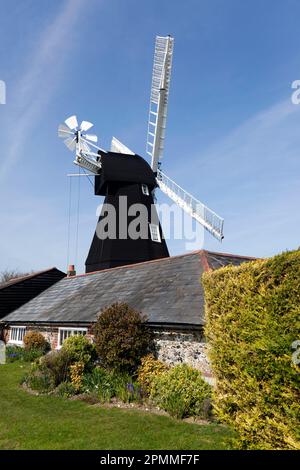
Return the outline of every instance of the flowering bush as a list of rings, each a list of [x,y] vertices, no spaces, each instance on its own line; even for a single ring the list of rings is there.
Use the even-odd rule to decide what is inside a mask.
[[[141,364],[137,371],[137,378],[138,382],[146,393],[150,393],[151,388],[152,384],[154,378],[169,370],[169,366],[161,361],[156,359],[153,354],[148,354],[141,359]]]
[[[204,381],[200,372],[185,364],[178,365],[159,375],[153,379],[150,394],[151,399],[159,406],[176,418],[183,418],[189,416],[203,416],[206,412],[207,406],[207,402],[210,398],[211,394],[211,387]]]
[[[28,351],[35,350],[39,350],[45,352],[50,349],[49,348],[49,344],[46,339],[40,332],[34,331],[28,331],[30,332],[26,333],[23,340],[24,344],[24,349]]]
[[[83,374],[85,366],[84,362],[75,362],[77,363],[71,365],[70,368],[70,373],[71,383],[76,391],[80,391],[82,384]]]

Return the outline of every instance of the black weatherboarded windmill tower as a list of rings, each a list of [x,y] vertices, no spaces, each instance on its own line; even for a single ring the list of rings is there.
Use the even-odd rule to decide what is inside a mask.
[[[155,259],[169,256],[167,246],[163,236],[153,199],[153,191],[157,185],[155,176],[149,164],[140,156],[114,152],[101,153],[101,161],[102,169],[101,174],[95,177],[95,194],[99,196],[105,196],[105,200],[94,237],[89,252],[86,262],[86,268],[87,272]],[[102,230],[109,226],[104,224],[105,218],[110,216],[107,210],[107,203],[115,210],[111,215],[113,222],[112,233],[108,236],[103,235]],[[141,215],[140,222],[136,218],[135,204],[142,204],[144,211]],[[130,225],[140,233],[140,238],[131,238],[130,233]],[[133,223],[136,219],[138,227]],[[133,208],[132,214],[129,208]],[[102,227],[101,220],[104,222]]]
[[[144,159],[133,152],[115,138],[112,139],[111,151],[105,151],[96,145],[97,136],[85,133],[94,125],[87,121],[82,121],[79,127],[76,116],[72,116],[59,126],[59,136],[65,139],[64,142],[69,149],[76,152],[75,163],[95,177],[95,195],[105,197],[102,209],[86,262],[86,273],[109,268],[167,257],[169,254],[155,207],[155,188],[159,188],[214,236],[221,241],[223,237],[223,219],[183,189],[163,173],[159,167],[163,153],[174,41],[172,37],[156,37],[150,104],[147,141],[147,152],[151,158],[151,166]]]

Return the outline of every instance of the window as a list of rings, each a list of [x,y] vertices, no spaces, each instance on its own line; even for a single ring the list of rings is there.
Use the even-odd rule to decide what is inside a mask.
[[[159,226],[155,224],[149,224],[150,232],[152,241],[159,242],[161,242],[161,239],[159,230]]]
[[[65,340],[71,336],[76,335],[86,335],[87,331],[87,329],[85,328],[59,328],[58,335],[58,341],[57,348],[60,348]]]
[[[149,196],[149,189],[147,185],[145,184],[143,184],[141,185],[142,189],[142,193],[145,195]]]
[[[25,335],[26,327],[22,326],[12,326],[10,330],[10,336],[9,343],[17,344],[22,345],[24,336]]]

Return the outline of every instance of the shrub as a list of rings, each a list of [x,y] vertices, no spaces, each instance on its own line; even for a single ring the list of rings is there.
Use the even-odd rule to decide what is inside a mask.
[[[300,337],[299,317],[300,313],[300,251],[282,254],[267,260],[260,260],[235,267],[227,267],[204,275],[203,280],[206,302],[206,332],[210,345],[210,357],[217,384],[214,401],[215,412],[222,421],[233,426],[240,436],[240,447],[252,449],[300,449],[300,428],[299,366],[292,362],[292,343]]]
[[[155,358],[153,354],[148,354],[141,359],[141,364],[137,371],[137,380],[138,382],[146,393],[150,393],[151,388],[152,384],[154,378],[169,370],[169,366],[161,361]]]
[[[207,401],[210,397],[211,393],[211,387],[204,381],[200,372],[185,364],[181,364],[174,367],[153,379],[150,396],[153,401],[171,415],[179,419],[190,416],[203,416],[207,405]]]
[[[32,349],[30,350],[25,350],[23,351],[22,360],[25,362],[34,362],[45,354],[45,352],[42,348],[42,350],[38,349]]]
[[[55,385],[52,374],[49,370],[38,365],[34,364],[24,379],[24,383],[33,390],[40,392],[48,392],[54,389]]]
[[[27,351],[35,350],[39,350],[45,352],[50,349],[49,348],[49,344],[45,338],[40,332],[34,331],[28,331],[30,332],[26,333],[23,340],[24,344],[24,349]]]
[[[96,353],[95,346],[86,336],[80,335],[73,335],[68,338],[64,341],[62,346],[62,350],[66,351],[71,356],[74,363],[78,362],[82,362],[85,366],[89,366],[96,358]]]
[[[61,383],[69,380],[70,376],[70,367],[72,363],[73,359],[69,352],[65,350],[61,349],[60,351],[54,351],[41,358],[40,363],[41,370],[45,371],[46,369],[51,375],[53,379],[55,386],[57,386]]]
[[[72,383],[68,382],[61,382],[56,388],[54,393],[57,397],[58,396],[66,398],[69,398],[77,394],[77,390]]]
[[[152,339],[152,335],[145,323],[146,319],[138,312],[133,309],[125,303],[117,303],[102,310],[95,325],[94,330],[96,349],[104,367],[117,370],[131,373],[137,368],[140,363],[141,357],[143,357],[153,345]]]
[[[83,374],[85,366],[84,362],[75,362],[77,363],[71,365],[70,368],[70,373],[71,383],[75,390],[78,391],[81,389],[82,384]]]

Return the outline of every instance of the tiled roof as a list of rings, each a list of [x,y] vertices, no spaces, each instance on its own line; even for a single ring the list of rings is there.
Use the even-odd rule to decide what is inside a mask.
[[[180,326],[189,325],[200,326],[204,324],[204,293],[200,281],[202,273],[206,270],[213,269],[230,264],[236,265],[254,258],[209,252],[202,250],[178,256],[110,269],[63,279],[26,304],[5,317],[1,321],[27,323],[32,322],[55,323],[90,323],[94,321],[102,308],[116,302],[126,302],[146,315],[149,322],[154,325],[170,324]]]

